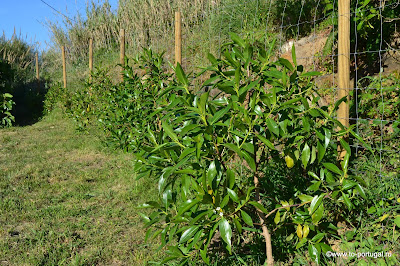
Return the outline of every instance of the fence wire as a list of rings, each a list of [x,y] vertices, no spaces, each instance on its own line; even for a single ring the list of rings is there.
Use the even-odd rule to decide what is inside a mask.
[[[399,131],[400,43],[399,25],[400,1],[388,0],[358,0],[351,2],[350,21],[351,61],[350,110],[349,123],[372,150],[372,154],[357,140],[351,140],[356,162],[352,170],[354,174],[381,181],[388,178],[399,183],[400,158]],[[278,40],[277,56],[290,58],[292,44],[296,47],[297,61],[307,69],[323,72],[314,81],[318,90],[326,104],[331,105],[337,100],[338,82],[338,0],[258,0],[242,1],[229,0],[225,1],[211,1],[201,14],[203,20],[198,20],[196,26],[185,23],[188,19],[184,14],[183,60],[186,67],[206,63],[201,60],[208,51],[220,55],[219,47],[228,39],[228,33],[232,31],[259,43],[264,43],[265,49],[274,38]]]

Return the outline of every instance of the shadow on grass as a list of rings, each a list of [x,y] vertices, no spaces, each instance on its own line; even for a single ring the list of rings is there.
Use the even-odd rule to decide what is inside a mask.
[[[38,81],[36,80],[25,83],[21,83],[16,86],[13,92],[13,100],[15,101],[15,105],[13,108],[13,114],[15,117],[15,126],[24,126],[31,125],[39,121],[39,119],[43,116],[44,110],[44,102],[46,93],[48,89],[46,85],[46,81],[42,79]]]

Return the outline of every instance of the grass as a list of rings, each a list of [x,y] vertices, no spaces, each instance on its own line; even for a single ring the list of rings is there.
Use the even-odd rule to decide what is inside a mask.
[[[156,256],[156,245],[144,243],[145,232],[140,218],[135,207],[140,203],[155,197],[156,191],[153,184],[145,180],[136,181],[132,163],[132,156],[126,153],[111,151],[103,147],[98,139],[89,134],[77,134],[71,121],[62,117],[61,111],[56,110],[34,125],[0,130],[0,265],[62,265],[66,264],[79,265],[142,265]]]

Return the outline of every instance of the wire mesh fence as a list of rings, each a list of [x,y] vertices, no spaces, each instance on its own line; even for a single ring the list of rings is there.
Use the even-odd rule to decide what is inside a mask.
[[[353,173],[369,180],[392,182],[399,182],[400,159],[399,152],[399,116],[400,106],[399,93],[400,82],[399,70],[400,56],[399,47],[400,41],[399,26],[400,2],[392,0],[387,1],[377,0],[360,0],[351,2],[350,10],[342,16],[349,16],[350,32],[349,36],[350,50],[346,56],[350,58],[350,85],[347,89],[350,95],[348,103],[349,117],[335,117],[347,120],[349,124],[364,141],[366,145],[352,138],[355,159]],[[291,60],[291,50],[293,45],[296,50],[297,62],[309,70],[318,71],[322,74],[313,80],[321,97],[320,103],[333,107],[335,101],[339,99],[338,38],[339,27],[338,22],[340,17],[338,9],[339,1],[331,0],[287,0],[283,1],[265,0],[254,0],[250,1],[222,1],[209,5],[201,14],[206,23],[200,20],[196,22],[199,26],[190,25],[184,13],[184,39],[183,58],[187,68],[205,63],[197,58],[203,58],[206,51],[221,55],[221,45],[229,39],[228,32],[236,32],[266,48],[271,44],[273,39],[277,40],[277,56]],[[372,153],[365,147],[371,147]]]
[[[278,41],[277,56],[290,59],[292,46],[295,45],[298,63],[310,70],[319,71],[323,74],[314,80],[322,97],[322,102],[331,105],[338,96],[338,1],[305,0],[267,1],[251,0],[253,1],[222,1],[214,6],[209,6],[203,13],[208,22],[208,28],[204,30],[209,34],[199,33],[198,28],[184,24],[184,57],[190,66],[197,62],[193,57],[199,56],[199,46],[217,54],[221,52],[219,48],[228,38],[228,33],[232,31],[237,32],[246,37],[267,47],[275,37]],[[400,36],[398,30],[400,5],[399,1],[369,1],[352,1],[350,10],[347,14],[350,18],[350,33],[348,37],[350,42],[350,88],[350,116],[345,118],[356,131],[371,147],[374,152],[372,156],[376,162],[374,174],[378,177],[396,172],[399,166],[397,153],[399,146],[395,143],[399,130],[399,90],[398,73]],[[365,147],[355,140],[353,144],[357,156],[365,156]],[[358,173],[365,173],[362,167],[354,170]],[[196,38],[187,36],[197,32]]]

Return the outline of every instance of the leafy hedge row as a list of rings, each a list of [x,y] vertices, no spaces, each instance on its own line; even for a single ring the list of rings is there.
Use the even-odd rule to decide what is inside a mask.
[[[95,120],[106,132],[110,143],[135,153],[138,178],[151,178],[157,182],[160,196],[158,201],[149,202],[140,207],[153,209],[149,215],[142,214],[148,228],[147,237],[161,237],[161,247],[168,246],[168,255],[163,263],[176,258],[183,264],[200,257],[205,263],[212,263],[219,238],[228,253],[245,254],[251,251],[255,256],[266,257],[271,266],[274,258],[281,260],[302,249],[308,250],[308,259],[317,263],[328,259],[321,254],[332,250],[328,240],[338,236],[337,220],[342,220],[352,210],[361,206],[365,193],[363,180],[349,171],[351,152],[346,136],[350,135],[363,142],[351,129],[345,127],[333,117],[341,101],[337,102],[332,110],[318,104],[319,96],[310,79],[319,72],[304,72],[303,67],[297,65],[293,49],[293,64],[282,58],[274,60],[273,42],[266,51],[231,33],[232,42],[223,46],[223,56],[219,60],[209,53],[210,66],[204,70],[211,76],[198,87],[184,72],[179,64],[175,68],[176,79],[163,68],[162,55],[153,54],[150,49],[134,60],[144,74],[139,75],[130,67],[124,68],[124,82],[114,86],[103,72],[97,73],[82,92],[68,96],[67,110],[79,123],[82,128]],[[339,147],[347,153],[341,161]]]
[[[15,103],[13,100],[13,95],[9,93],[12,91],[11,85],[13,81],[14,74],[10,64],[4,60],[0,59],[0,127],[7,127],[11,126],[15,119],[11,113],[13,106]]]

